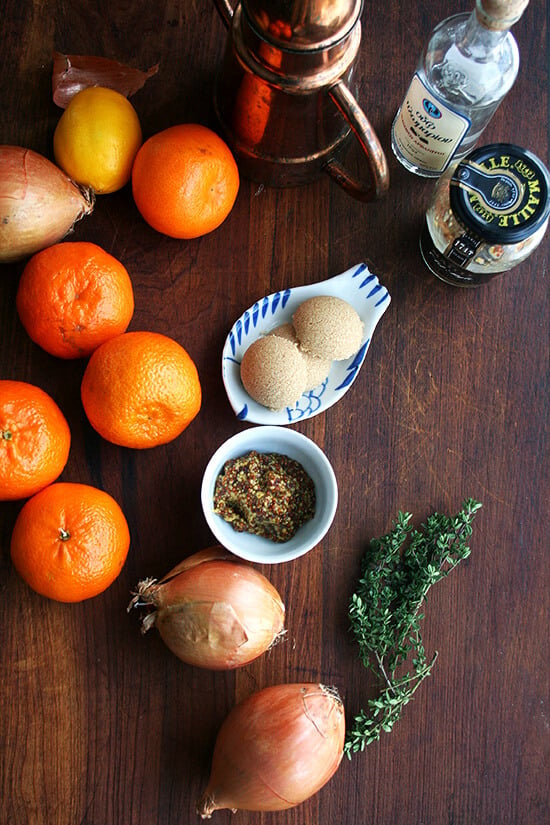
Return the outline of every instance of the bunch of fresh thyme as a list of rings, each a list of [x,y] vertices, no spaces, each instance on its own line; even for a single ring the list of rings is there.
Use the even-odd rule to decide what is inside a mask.
[[[456,516],[450,517],[436,513],[430,516],[420,530],[413,529],[410,523],[412,514],[399,512],[392,530],[386,535],[372,541],[362,561],[361,574],[356,592],[351,597],[349,611],[352,631],[359,645],[359,655],[364,666],[376,674],[381,684],[381,692],[377,698],[368,700],[368,712],[362,709],[347,732],[344,751],[348,757],[379,738],[382,731],[390,731],[420,684],[431,672],[437,653],[428,661],[423,645],[420,626],[423,615],[419,611],[430,587],[449,573],[456,565],[471,553],[467,543],[472,531],[472,521],[481,504],[468,498]]]

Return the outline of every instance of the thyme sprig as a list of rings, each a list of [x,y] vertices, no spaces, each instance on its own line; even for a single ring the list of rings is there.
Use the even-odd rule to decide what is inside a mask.
[[[433,513],[419,530],[413,528],[410,513],[399,512],[393,528],[387,535],[372,540],[362,560],[360,578],[349,604],[351,630],[359,646],[359,655],[364,667],[376,674],[380,685],[380,693],[376,698],[368,700],[368,711],[361,709],[347,731],[344,752],[349,757],[380,737],[382,732],[390,732],[423,680],[429,675],[437,656],[437,651],[428,661],[422,640],[421,622],[425,615],[420,611],[431,586],[449,574],[471,552],[467,542],[472,532],[472,521],[481,504],[471,498],[463,502],[460,512],[453,517]]]

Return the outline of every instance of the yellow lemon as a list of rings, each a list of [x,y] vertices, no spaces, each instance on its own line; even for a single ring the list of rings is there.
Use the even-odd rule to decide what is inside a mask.
[[[77,183],[91,187],[98,194],[111,193],[123,187],[130,179],[133,161],[142,141],[142,132],[138,116],[133,106],[124,95],[105,87],[89,87],[79,92],[72,98],[59,121],[54,134],[53,145],[55,161]]]

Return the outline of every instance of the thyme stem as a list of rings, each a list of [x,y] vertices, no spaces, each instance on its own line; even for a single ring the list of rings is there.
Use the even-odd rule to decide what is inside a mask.
[[[391,691],[395,693],[395,689],[390,678],[386,672],[383,662],[382,658],[377,651],[373,651],[377,662],[378,667],[383,678],[387,686]]]
[[[380,694],[367,702],[367,711],[361,709],[348,728],[344,748],[347,757],[358,751],[363,751],[366,745],[380,738],[382,731],[389,732],[422,682],[430,673],[437,657],[437,651],[428,662],[424,648],[421,633],[422,608],[431,586],[449,574],[470,552],[467,542],[472,532],[471,524],[481,504],[471,498],[464,501],[458,514],[452,518],[435,512],[419,530],[412,529],[411,514],[399,512],[392,530],[386,535],[372,541],[361,562],[361,572],[357,588],[351,597],[348,610],[351,630],[359,646],[359,656],[365,668],[374,672],[380,685]]]

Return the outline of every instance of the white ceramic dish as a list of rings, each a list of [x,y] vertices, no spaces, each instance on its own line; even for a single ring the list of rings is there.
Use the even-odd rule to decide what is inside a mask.
[[[324,453],[313,441],[295,430],[277,426],[261,426],[247,429],[226,440],[216,451],[208,463],[203,477],[201,491],[201,503],[206,520],[212,532],[220,544],[236,555],[251,562],[270,564],[289,561],[305,554],[320,542],[332,524],[338,501],[338,491],[336,479],[331,465]],[[315,516],[310,521],[303,525],[289,541],[282,543],[273,542],[268,539],[251,534],[238,532],[213,511],[213,499],[216,480],[227,460],[247,454],[252,450],[262,453],[275,452],[289,456],[299,462],[314,482],[316,498]]]
[[[364,361],[375,328],[390,303],[390,296],[386,288],[379,283],[377,276],[371,273],[366,264],[361,263],[345,272],[324,281],[271,294],[258,301],[235,322],[228,335],[222,352],[222,377],[229,401],[237,417],[241,420],[257,424],[286,425],[310,418],[326,410],[340,399],[352,385]],[[364,324],[364,334],[360,350],[350,359],[333,362],[327,379],[318,387],[303,394],[294,407],[288,407],[278,411],[273,411],[255,402],[244,389],[240,377],[240,364],[244,353],[253,341],[261,335],[267,334],[281,324],[291,322],[294,311],[304,300],[315,295],[333,295],[344,299],[356,309]]]

